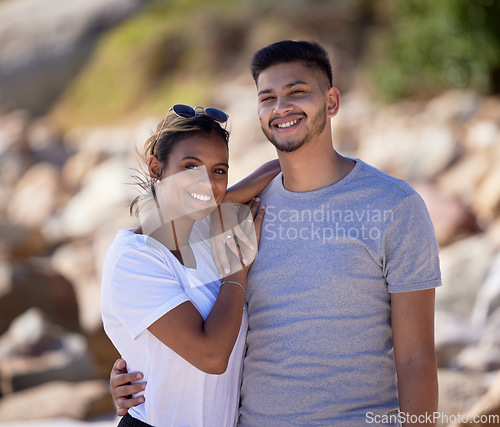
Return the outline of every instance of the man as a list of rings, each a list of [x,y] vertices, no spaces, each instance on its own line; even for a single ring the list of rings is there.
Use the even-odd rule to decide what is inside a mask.
[[[258,92],[258,113],[263,133],[276,147],[282,170],[261,195],[262,203],[267,206],[258,256],[248,276],[248,302],[249,326],[241,392],[240,422],[242,426],[336,425],[340,426],[375,425],[398,425],[413,422],[425,423],[437,408],[437,379],[434,346],[434,288],[441,285],[437,244],[430,219],[422,199],[407,183],[389,176],[359,160],[341,157],[332,146],[331,120],[339,110],[339,91],[333,86],[331,65],[326,52],[317,43],[282,41],[263,48],[254,55],[251,68]],[[116,397],[139,390],[139,386],[117,387],[135,377],[113,372],[112,383],[115,399],[125,408],[136,401],[124,402]]]

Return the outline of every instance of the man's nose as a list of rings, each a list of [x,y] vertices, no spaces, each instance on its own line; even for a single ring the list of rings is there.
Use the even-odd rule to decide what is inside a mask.
[[[286,97],[282,97],[278,96],[276,102],[273,112],[276,115],[281,115],[291,110],[293,108],[292,107],[289,101]]]

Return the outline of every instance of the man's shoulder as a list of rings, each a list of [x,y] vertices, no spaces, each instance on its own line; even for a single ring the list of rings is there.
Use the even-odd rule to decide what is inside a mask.
[[[382,206],[389,208],[393,208],[403,200],[417,194],[408,182],[403,179],[398,178],[388,174],[377,168],[359,159],[356,159],[357,163],[358,171],[346,189],[350,196],[355,199],[358,203]]]
[[[393,176],[359,159],[356,160],[360,163],[360,173],[358,177],[372,180],[374,184],[389,189],[393,189],[396,191],[400,190],[408,195],[411,195],[415,193],[415,191],[408,182],[403,179]]]

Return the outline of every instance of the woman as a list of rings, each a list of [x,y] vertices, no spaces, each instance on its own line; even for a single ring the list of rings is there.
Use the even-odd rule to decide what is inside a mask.
[[[227,426],[236,424],[242,363],[248,316],[244,310],[247,272],[250,264],[242,255],[243,248],[236,247],[240,256],[238,270],[221,279],[212,259],[209,237],[209,214],[212,213],[212,223],[221,222],[224,242],[235,242],[233,231],[227,232],[229,218],[222,217],[219,206],[226,196],[228,164],[228,132],[219,125],[227,120],[227,115],[219,110],[177,105],[171,109],[155,133],[146,143],[146,148],[151,195],[148,212],[139,210],[141,223],[135,230],[120,230],[108,251],[103,270],[101,308],[105,330],[115,346],[126,360],[130,369],[143,372],[148,383],[144,403],[130,410],[130,414],[121,419],[120,425],[193,426]],[[277,162],[272,162],[248,178],[231,192],[231,202],[241,203],[260,193],[279,170]],[[254,223],[258,238],[265,210],[258,210],[258,201],[254,200],[249,203],[252,215],[242,222],[247,225]],[[134,200],[131,209],[145,198]],[[236,234],[244,241],[251,245],[242,234]]]

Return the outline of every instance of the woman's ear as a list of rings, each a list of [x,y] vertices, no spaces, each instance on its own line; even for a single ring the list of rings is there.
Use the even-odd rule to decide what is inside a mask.
[[[338,113],[340,104],[340,95],[339,90],[335,87],[331,87],[328,91],[328,104],[327,108],[328,116],[331,118],[335,116]]]
[[[162,173],[163,165],[160,161],[156,155],[151,155],[148,162],[148,167],[149,173],[152,178],[161,178]]]

